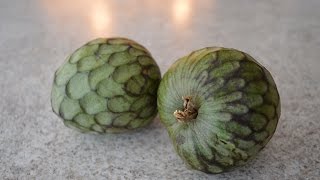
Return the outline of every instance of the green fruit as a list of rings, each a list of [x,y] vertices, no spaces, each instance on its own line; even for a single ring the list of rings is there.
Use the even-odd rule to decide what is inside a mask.
[[[270,73],[261,65],[249,55],[234,49],[212,47],[198,50],[176,61],[165,74],[160,84],[158,92],[158,109],[161,121],[167,129],[176,150],[179,155],[185,162],[193,168],[208,173],[219,173],[230,170],[232,168],[244,164],[258,153],[267,143],[274,134],[280,114],[280,101],[278,92],[274,81]]]
[[[156,95],[161,76],[159,68],[149,52],[141,45],[131,40],[123,38],[100,38],[91,41],[78,49],[68,57],[65,63],[56,71],[51,96],[51,103],[54,112],[63,119],[64,124],[69,127],[85,132],[92,131],[100,133],[113,133],[120,132],[145,126],[154,118],[157,112]]]

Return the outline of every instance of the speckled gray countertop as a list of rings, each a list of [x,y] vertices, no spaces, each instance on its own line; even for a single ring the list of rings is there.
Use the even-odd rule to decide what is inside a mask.
[[[104,0],[67,0],[0,0],[0,174],[0,179],[291,179],[316,179],[320,177],[320,58],[320,0],[270,0],[266,1],[248,0],[235,1],[227,0],[117,0],[110,1]],[[247,52],[259,60],[273,75],[278,86],[282,102],[282,114],[275,135],[263,151],[247,165],[231,172],[217,175],[210,175],[187,169],[175,152],[166,131],[157,117],[153,124],[139,132],[115,135],[91,135],[79,133],[65,127],[59,118],[52,113],[49,99],[54,70],[62,64],[66,56],[87,41],[101,36],[124,36],[135,40],[146,46],[160,65],[163,74],[175,60],[193,50],[208,46],[222,46],[236,48]]]

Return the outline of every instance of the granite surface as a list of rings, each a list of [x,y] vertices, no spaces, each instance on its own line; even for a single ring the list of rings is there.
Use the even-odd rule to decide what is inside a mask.
[[[0,167],[0,179],[291,179],[318,179],[320,175],[320,58],[320,0],[270,0],[266,1],[248,0],[235,1],[227,0],[132,0],[94,1],[84,0],[80,1],[72,0],[0,0]],[[188,169],[176,154],[166,131],[157,117],[153,124],[138,132],[115,135],[104,135],[82,134],[65,127],[60,119],[51,111],[50,94],[54,71],[62,64],[67,55],[86,42],[95,37],[123,36],[133,39],[146,46],[160,65],[163,74],[175,60],[193,50],[208,46],[222,46],[236,48],[247,52],[260,61],[273,75],[278,86],[282,103],[282,114],[275,135],[263,151],[247,165],[230,172],[217,175],[209,175]]]

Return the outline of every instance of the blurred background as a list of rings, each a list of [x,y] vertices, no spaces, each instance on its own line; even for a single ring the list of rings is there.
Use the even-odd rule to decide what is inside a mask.
[[[238,1],[224,0],[42,0],[0,0],[0,7],[0,173],[0,177],[7,179],[161,179],[314,179],[320,178],[320,111],[320,59],[320,0],[271,0],[267,1],[247,0]],[[195,171],[189,170],[175,153],[166,131],[157,118],[153,124],[139,132],[117,135],[86,135],[75,132],[65,127],[59,118],[51,112],[50,94],[54,71],[59,67],[70,53],[90,40],[99,37],[112,37],[121,36],[135,40],[148,48],[159,65],[163,75],[175,60],[197,49],[209,46],[220,46],[236,48],[252,55],[271,72],[277,84],[282,103],[282,113],[276,133],[264,150],[248,165],[228,173],[217,175],[208,175]]]

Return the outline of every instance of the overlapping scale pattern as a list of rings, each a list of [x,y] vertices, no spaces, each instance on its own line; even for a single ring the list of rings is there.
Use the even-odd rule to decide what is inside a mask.
[[[159,68],[149,52],[142,46],[131,40],[123,38],[100,38],[89,42],[74,52],[59,69],[55,73],[53,86],[51,96],[51,100],[53,111],[62,118],[65,125],[72,128],[85,132],[92,131],[100,133],[115,133],[137,128],[147,125],[153,119],[157,112],[156,105],[156,95],[161,76]]]
[[[181,158],[189,165],[195,169],[209,173],[220,173],[228,170],[236,166],[243,164],[258,153],[267,143],[274,134],[280,114],[280,102],[279,95],[274,80],[268,71],[248,54],[234,49],[220,48],[215,47],[201,49],[175,62],[164,76],[160,84],[158,94],[158,108],[161,121],[167,128],[176,150]],[[198,111],[197,118],[186,122],[178,122],[172,113],[176,110],[183,110],[183,101],[180,97],[190,96]]]

